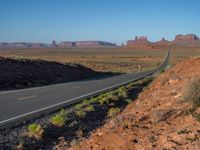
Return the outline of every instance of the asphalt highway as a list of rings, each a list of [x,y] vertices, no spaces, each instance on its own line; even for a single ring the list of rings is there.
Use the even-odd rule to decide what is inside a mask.
[[[50,112],[57,109],[82,100],[88,97],[96,95],[99,93],[107,91],[118,87],[122,85],[125,85],[131,82],[153,74],[163,69],[168,65],[170,54],[170,49],[166,55],[162,64],[158,67],[154,69],[147,71],[137,73],[129,74],[124,74],[116,76],[99,79],[93,79],[81,81],[66,83],[47,86],[41,87],[31,88],[19,90],[5,91],[0,92],[0,128],[4,128],[6,126],[10,126],[15,122],[21,122],[28,118],[32,118],[35,114],[39,115]]]

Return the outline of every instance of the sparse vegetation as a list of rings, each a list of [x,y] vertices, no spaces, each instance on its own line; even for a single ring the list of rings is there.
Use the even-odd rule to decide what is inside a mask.
[[[160,72],[160,73],[164,73],[165,71],[165,69],[161,69]]]
[[[90,105],[84,108],[84,110],[88,112],[94,111],[95,109],[93,105]]]
[[[199,139],[196,135],[195,137],[191,138],[187,138],[185,139],[191,142],[193,142]]]
[[[108,112],[108,116],[112,118],[113,117],[114,117],[120,113],[120,109],[118,108],[110,108]]]
[[[60,127],[64,126],[65,124],[66,118],[67,120],[68,111],[64,109],[61,109],[59,113],[51,117],[50,122],[54,125]]]
[[[60,127],[61,127],[65,125],[65,118],[60,114],[56,114],[55,116],[51,117],[51,118],[50,122],[54,125]]]
[[[109,101],[107,97],[103,97],[103,98],[99,100],[99,103],[100,105],[109,104]]]
[[[34,123],[35,124],[30,124],[28,127],[29,136],[32,137],[36,138],[37,139],[41,139],[43,135],[44,130],[43,129],[41,126],[41,125],[36,124]]]
[[[185,99],[186,100],[192,103],[193,108],[197,108],[200,107],[200,78],[198,77],[195,78],[190,82],[186,88],[185,94],[186,92]]]
[[[102,117],[100,120],[96,115],[98,122],[98,126],[100,123],[99,122],[106,118],[112,118],[119,114],[121,110],[121,108],[123,109],[126,105],[127,104],[132,102],[131,98],[128,94],[136,84],[136,86],[141,83],[134,84],[132,83],[125,86],[123,86],[115,90],[104,93],[96,97],[93,97],[89,99],[86,99],[72,107],[68,110],[63,108],[59,111],[51,116],[48,122],[54,125],[49,127],[56,130],[59,128],[55,128],[57,127],[61,127],[65,126],[71,128],[76,136],[79,138],[80,137],[84,137],[85,135],[85,131],[87,134],[89,129],[87,124],[90,117],[95,117],[94,113],[90,113],[97,110],[99,110],[98,111],[97,115],[101,110],[103,115],[99,115]],[[30,137],[33,137],[38,140],[42,138],[44,130],[41,125],[35,124],[30,124],[28,128],[28,132]],[[18,146],[19,148],[23,146],[23,143],[19,143]],[[126,123],[128,124],[123,127],[129,127],[129,122]],[[49,134],[49,130],[45,130],[46,133]],[[69,143],[73,144],[74,142],[70,140]],[[66,128],[61,128],[58,130],[63,130]],[[70,116],[69,114],[70,111]]]
[[[90,101],[92,103],[97,103],[98,102],[98,98],[96,96],[95,98],[91,98]]]
[[[82,106],[85,106],[90,105],[91,101],[90,103],[90,100],[85,99],[82,103]]]
[[[193,117],[199,122],[200,122],[200,114],[192,114]]]
[[[150,143],[155,143],[157,140],[155,136],[151,136],[148,138]]]
[[[67,116],[69,112],[65,109],[61,109],[59,113],[61,116],[66,117],[67,117]]]
[[[125,99],[125,101],[129,104],[133,101],[130,99]]]
[[[78,116],[78,117],[83,118],[86,116],[86,112],[83,110],[79,110],[74,113]]]
[[[178,135],[185,134],[189,134],[190,132],[185,129],[181,130],[177,132]]]
[[[80,103],[75,105],[75,109],[78,110],[82,109],[83,105],[84,104]]]

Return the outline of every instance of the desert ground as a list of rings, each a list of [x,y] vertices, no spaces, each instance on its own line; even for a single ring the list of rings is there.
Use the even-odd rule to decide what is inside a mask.
[[[64,63],[77,63],[83,65],[96,71],[111,72],[128,73],[135,72],[152,68],[158,65],[162,60],[168,48],[163,48],[152,50],[136,50],[129,48],[101,48],[77,49],[72,49],[50,48],[48,49],[5,49],[0,49],[0,56],[6,57],[17,58],[39,59]],[[182,49],[178,48],[172,50],[171,64],[173,65],[185,59],[190,57],[194,57],[200,54],[200,48],[198,49],[186,48]]]
[[[0,131],[0,147],[11,149],[21,149],[26,148],[34,149],[47,148],[55,148],[60,150],[72,147],[72,149],[90,149],[91,147],[95,149],[112,149],[116,148],[127,149],[151,149],[165,147],[166,149],[175,148],[191,148],[198,147],[199,133],[199,124],[198,120],[199,116],[197,108],[191,110],[192,106],[191,102],[182,101],[184,97],[184,87],[197,75],[199,75],[199,58],[189,58],[200,56],[200,49],[188,49],[173,49],[170,63],[172,67],[167,72],[159,74],[154,78],[145,79],[137,81],[131,84],[86,100],[82,102],[37,119],[11,130]],[[150,69],[160,64],[163,59],[167,49],[143,50],[135,50],[126,48],[86,49],[56,49],[51,48],[47,49],[20,49],[0,50],[0,56],[12,58],[19,61],[28,59],[54,61],[61,63],[76,63],[98,71],[108,72],[129,73]],[[114,139],[114,145],[110,145],[110,139]],[[33,131],[33,127],[38,129]],[[168,137],[164,135],[170,133]],[[187,124],[184,124],[186,119]],[[195,127],[190,126],[195,124]]]

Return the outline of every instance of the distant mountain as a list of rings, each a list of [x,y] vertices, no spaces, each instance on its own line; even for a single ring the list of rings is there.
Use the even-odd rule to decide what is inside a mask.
[[[78,48],[91,48],[106,47],[116,47],[117,45],[117,44],[104,41],[64,41],[62,42],[57,44],[58,47],[69,48],[75,48],[73,47]],[[53,43],[52,44],[53,46]]]
[[[43,48],[51,46],[49,44],[39,43],[24,42],[17,42],[11,43],[1,42],[0,44],[0,48]]]
[[[138,37],[136,36],[134,40],[129,40],[125,46],[126,47],[134,48],[145,49],[153,49],[161,47],[167,47],[171,46],[176,47],[183,47],[181,46],[190,47],[200,47],[200,42],[199,37],[198,37],[194,34],[190,34],[184,35],[178,34],[180,35],[176,35],[174,40],[172,41],[168,41],[163,38],[162,39],[162,40],[155,42],[151,42],[147,40],[149,39],[145,36]]]
[[[116,47],[117,45],[117,44],[104,41],[65,41],[58,43],[57,44],[55,40],[53,40],[51,44],[38,43],[26,42],[16,42],[12,43],[0,42],[0,48],[47,48],[49,47],[54,48],[58,47],[59,48],[90,48],[107,47]]]

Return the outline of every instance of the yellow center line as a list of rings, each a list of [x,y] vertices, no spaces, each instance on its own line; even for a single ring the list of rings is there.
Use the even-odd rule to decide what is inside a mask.
[[[72,87],[72,89],[82,88],[80,87],[82,86],[75,86],[77,87]]]
[[[16,99],[18,100],[22,100],[29,99],[37,97],[37,95],[33,95],[31,96],[23,97]]]

